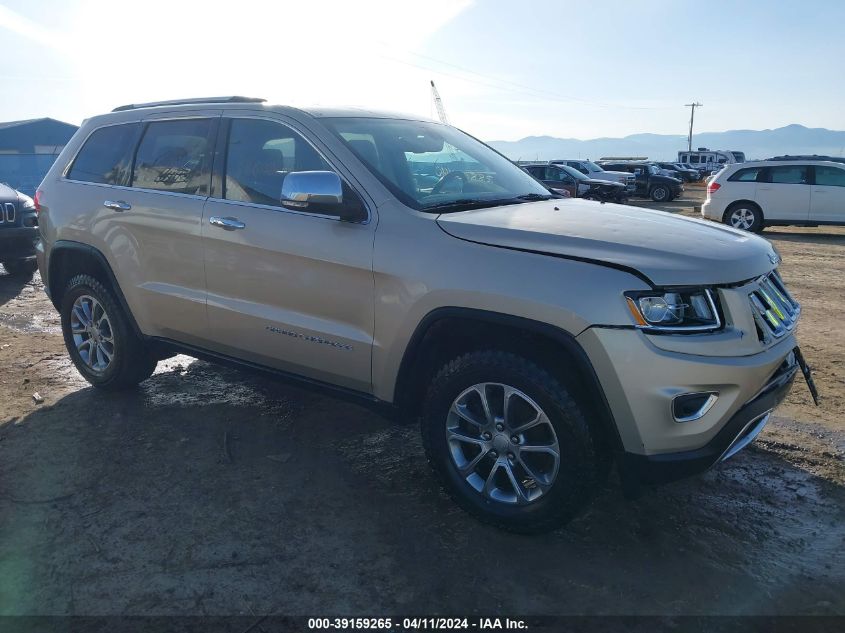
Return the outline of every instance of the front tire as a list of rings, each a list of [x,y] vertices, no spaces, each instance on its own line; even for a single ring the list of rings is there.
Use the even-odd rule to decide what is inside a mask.
[[[64,340],[72,361],[82,376],[95,387],[107,390],[118,390],[130,388],[152,375],[157,362],[151,351],[133,331],[128,318],[110,290],[98,280],[88,275],[78,275],[70,280],[62,298],[60,313]]]
[[[668,187],[664,185],[656,185],[651,189],[650,196],[653,201],[658,202],[668,202],[671,198],[672,194]]]
[[[32,278],[37,269],[37,262],[33,259],[25,259],[21,260],[14,260],[1,262],[10,276],[20,279],[28,280]]]
[[[445,364],[432,380],[424,403],[421,427],[423,442],[428,460],[445,490],[460,507],[480,520],[506,530],[523,533],[545,532],[565,524],[587,505],[594,493],[601,468],[600,461],[584,412],[557,378],[531,361],[515,354],[497,351],[479,351],[465,354]]]
[[[731,227],[751,232],[758,233],[762,231],[764,227],[763,216],[761,209],[756,205],[752,203],[739,202],[729,206],[724,215],[723,222]]]

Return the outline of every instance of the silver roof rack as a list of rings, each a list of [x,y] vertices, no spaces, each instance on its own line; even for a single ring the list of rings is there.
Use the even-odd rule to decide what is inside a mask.
[[[147,103],[122,105],[113,109],[112,112],[118,112],[150,107],[180,105],[215,103],[262,103],[266,101],[265,99],[240,96],[223,96],[219,97],[182,99],[152,102]]]

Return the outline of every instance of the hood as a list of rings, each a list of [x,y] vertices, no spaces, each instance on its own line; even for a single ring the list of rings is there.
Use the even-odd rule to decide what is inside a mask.
[[[598,177],[600,177],[604,174],[615,177],[622,177],[626,178],[634,175],[628,172],[616,171],[604,171],[600,173],[598,172],[592,172],[597,174]]]
[[[526,250],[605,263],[637,270],[657,286],[726,284],[747,280],[770,271],[779,259],[767,241],[752,234],[710,222],[624,205],[604,204],[578,199],[554,200],[473,210],[439,215],[437,222],[443,230],[454,237],[488,245]]]
[[[610,180],[601,179],[593,178],[589,178],[584,180],[579,181],[580,183],[598,186],[609,186],[617,188],[622,188],[625,186],[623,184],[616,181]]]
[[[18,202],[18,195],[17,191],[13,189],[4,183],[0,182],[0,201],[5,202]]]

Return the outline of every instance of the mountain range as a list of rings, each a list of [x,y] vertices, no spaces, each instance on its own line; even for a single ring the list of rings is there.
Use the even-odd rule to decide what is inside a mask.
[[[549,160],[559,158],[586,158],[594,160],[607,156],[622,157],[647,157],[653,160],[677,160],[678,151],[687,149],[687,136],[640,133],[620,138],[600,138],[584,140],[546,136],[530,136],[517,141],[493,141],[489,144],[513,160]],[[712,149],[735,150],[743,151],[748,160],[786,154],[819,154],[841,156],[845,153],[845,131],[838,131],[821,128],[809,128],[795,123],[781,128],[760,130],[736,130],[693,134],[693,149],[704,147]]]

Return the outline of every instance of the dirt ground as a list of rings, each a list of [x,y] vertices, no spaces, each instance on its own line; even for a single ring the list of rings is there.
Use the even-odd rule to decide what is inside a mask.
[[[87,386],[67,360],[56,315],[37,277],[24,285],[0,273],[0,614],[360,614],[845,614],[845,272],[845,229],[768,229],[765,234],[783,255],[783,277],[804,308],[798,339],[815,372],[823,403],[816,409],[799,381],[755,445],[700,477],[647,491],[639,500],[626,502],[612,479],[589,511],[566,527],[550,534],[525,538],[482,526],[457,509],[437,488],[423,458],[416,427],[394,425],[365,409],[266,379],[179,356],[160,364],[156,375],[131,394],[103,394]],[[689,203],[666,208],[690,214]]]

